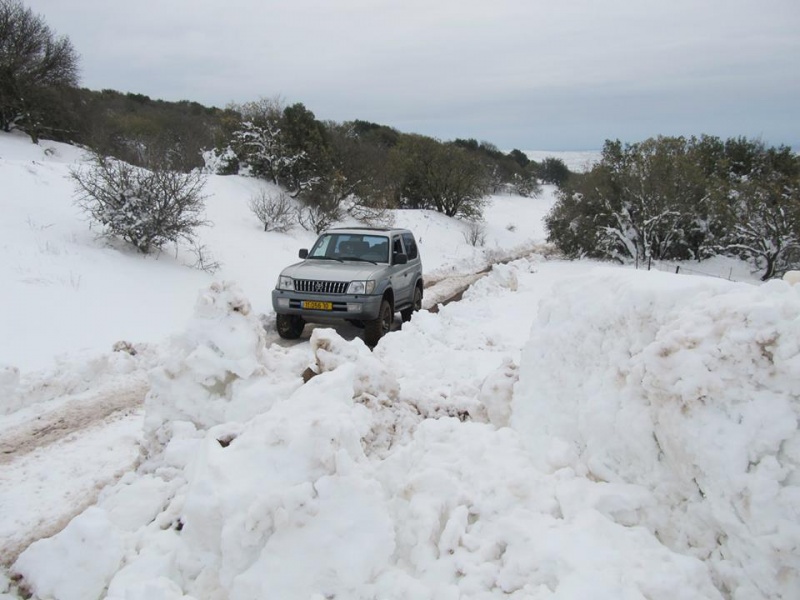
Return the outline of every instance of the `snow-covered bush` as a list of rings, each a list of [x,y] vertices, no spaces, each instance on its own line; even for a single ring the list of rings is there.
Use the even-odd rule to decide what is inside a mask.
[[[800,259],[800,163],[789,147],[767,148],[763,142],[741,138],[723,141],[710,135],[698,138],[660,137],[625,145],[618,141],[606,141],[600,162],[579,178],[572,178],[559,192],[558,200],[546,218],[549,239],[570,257],[587,256],[624,261],[704,259],[717,254],[740,257],[751,261],[767,280],[799,265]]]
[[[159,168],[148,170],[107,157],[94,155],[89,164],[71,171],[71,175],[76,184],[77,204],[92,220],[102,226],[102,235],[119,238],[133,245],[139,252],[148,253],[169,243],[177,243],[182,240],[191,242],[195,239],[194,229],[207,223],[204,218],[204,197],[202,193],[206,178],[197,171],[185,173]]]
[[[217,149],[207,150],[202,153],[202,157],[204,162],[204,169],[206,173],[220,175],[230,175],[237,174],[239,170],[239,160],[233,149],[229,145],[223,149]]]

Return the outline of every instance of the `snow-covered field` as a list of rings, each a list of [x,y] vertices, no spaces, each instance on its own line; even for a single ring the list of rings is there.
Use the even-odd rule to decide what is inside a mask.
[[[370,351],[351,328],[309,328],[298,344],[277,340],[268,297],[280,269],[314,239],[309,233],[266,234],[246,207],[259,182],[237,177],[210,177],[206,210],[213,224],[200,238],[222,267],[214,276],[185,266],[194,258],[184,251],[146,258],[99,242],[72,204],[68,168],[81,154],[73,148],[0,133],[0,270],[6,291],[0,297],[0,548],[0,598],[231,599],[680,598],[800,598],[800,287],[777,281],[761,285],[557,260],[547,255],[541,219],[553,201],[551,188],[539,200],[496,196],[486,214],[487,246],[467,246],[461,224],[429,212],[399,212],[395,222],[417,232],[429,281],[426,306],[491,262],[516,257],[475,281],[460,301],[419,313]]]

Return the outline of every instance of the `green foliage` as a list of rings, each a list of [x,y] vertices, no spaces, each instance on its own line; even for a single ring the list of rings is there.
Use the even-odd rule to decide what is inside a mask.
[[[548,240],[556,244],[565,255],[572,258],[592,257],[597,258],[616,258],[615,254],[607,255],[599,242],[599,237],[605,226],[606,212],[602,199],[614,193],[608,168],[601,164],[580,179],[582,185],[561,191],[558,196],[558,200],[545,218],[545,225],[548,232]]]
[[[362,121],[339,123],[330,123],[326,125],[332,160],[332,167],[339,184],[341,196],[355,195],[363,206],[381,209],[394,205],[394,183],[390,169],[389,160],[389,151],[398,141],[401,135],[394,130]]]
[[[203,107],[196,103],[187,101],[171,102],[155,100],[140,94],[125,94],[112,90],[97,92],[82,89],[79,94],[77,111],[79,116],[78,130],[74,137],[74,141],[86,144],[101,154],[114,157],[139,166],[163,165],[184,172],[203,166],[202,152],[221,145],[226,136],[225,120],[231,118],[230,111]]]
[[[42,17],[36,15],[18,0],[0,0],[0,129],[7,131],[17,128],[27,132],[35,142],[54,127],[50,117],[50,110],[57,106],[59,94],[64,90],[78,85],[78,57],[68,37],[58,37],[50,29]]]
[[[400,132],[390,127],[360,120],[356,120],[346,124],[351,129],[352,135],[368,144],[388,149],[394,147],[399,141],[401,136]]]
[[[406,135],[392,151],[390,159],[398,181],[399,200],[402,206],[413,208],[431,208],[452,217],[476,218],[480,216],[489,183],[485,165],[472,153],[455,143],[444,144],[426,136]]]
[[[496,146],[487,142],[479,142],[474,139],[456,139],[453,144],[469,152],[480,160],[488,177],[488,191],[495,194],[508,192],[520,195],[533,197],[539,194],[540,189],[534,163],[530,161],[525,154],[518,150],[505,154],[498,150]]]
[[[568,180],[546,220],[549,240],[555,243],[568,255],[628,260],[704,258],[720,252],[748,258],[764,270],[764,279],[775,276],[796,265],[800,247],[800,169],[797,157],[787,148],[767,148],[760,142],[738,138],[723,142],[717,138],[704,136],[700,138],[660,137],[624,147],[620,141],[606,141],[600,162],[588,174]]]
[[[570,170],[561,159],[553,157],[547,157],[539,164],[536,170],[538,176],[543,182],[555,185],[562,188],[569,178],[571,174]]]
[[[527,155],[521,151],[517,149],[513,149],[508,155],[508,157],[515,161],[522,169],[526,168],[531,162]]]
[[[282,174],[281,182],[289,189],[299,192],[310,190],[327,178],[331,177],[332,165],[329,140],[325,126],[317,120],[313,112],[309,110],[300,102],[284,108],[280,125],[285,153],[295,158]]]

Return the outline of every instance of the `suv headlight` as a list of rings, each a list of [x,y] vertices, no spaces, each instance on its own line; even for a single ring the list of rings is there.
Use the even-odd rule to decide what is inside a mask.
[[[346,293],[351,294],[360,294],[365,295],[372,294],[375,288],[375,281],[371,280],[366,281],[354,281],[350,282]]]
[[[294,282],[293,278],[287,276],[281,275],[278,280],[277,289],[284,290],[294,290]]]

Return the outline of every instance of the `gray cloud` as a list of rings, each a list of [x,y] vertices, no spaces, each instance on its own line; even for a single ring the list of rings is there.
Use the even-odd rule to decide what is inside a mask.
[[[503,148],[583,149],[600,147],[606,137],[634,141],[653,135],[699,134],[760,136],[769,143],[800,146],[800,119],[796,106],[800,83],[800,4],[793,0],[671,0],[561,0],[483,0],[297,0],[293,1],[231,0],[225,3],[193,0],[138,0],[135,4],[109,0],[27,0],[58,33],[68,35],[82,56],[83,85],[93,89],[113,88],[170,100],[187,99],[218,106],[281,94],[289,102],[301,101],[321,118],[337,120],[366,119],[441,138],[470,137],[488,140]]]

